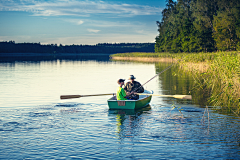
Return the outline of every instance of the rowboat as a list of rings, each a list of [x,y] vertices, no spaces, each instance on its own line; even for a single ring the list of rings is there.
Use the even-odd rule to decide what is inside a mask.
[[[116,99],[116,95],[114,95],[114,96],[109,99],[108,98],[108,103],[109,109],[137,109],[142,108],[146,106],[150,103],[152,96],[150,95],[139,95],[139,99],[137,100],[118,100]],[[149,94],[153,94],[153,91],[149,91],[145,90],[144,93]]]

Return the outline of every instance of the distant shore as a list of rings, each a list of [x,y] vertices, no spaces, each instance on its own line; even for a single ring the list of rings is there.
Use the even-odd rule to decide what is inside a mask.
[[[121,61],[131,61],[144,62],[155,63],[160,62],[171,63],[175,63],[179,60],[175,58],[167,58],[146,57],[120,57],[115,56],[111,57],[112,60]],[[196,70],[202,73],[206,72],[209,69],[210,65],[205,62],[194,62],[196,63],[188,62],[183,63],[185,64],[181,63],[180,66],[182,68],[184,68],[184,70],[191,71]]]

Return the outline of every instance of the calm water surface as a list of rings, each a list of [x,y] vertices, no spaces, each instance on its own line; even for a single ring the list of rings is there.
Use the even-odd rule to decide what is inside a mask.
[[[239,129],[240,119],[229,115],[218,114],[209,107],[209,117],[203,101],[196,97],[202,97],[201,93],[196,95],[193,101],[187,100],[179,100],[171,98],[153,97],[150,106],[138,111],[114,110],[108,110],[107,101],[111,96],[88,97],[76,99],[64,100],[59,99],[60,95],[67,94],[89,94],[112,93],[117,89],[117,79],[122,78],[127,79],[130,74],[134,74],[141,83],[145,82],[170,64],[163,64],[124,62],[113,62],[108,60],[108,55],[94,56],[87,57],[57,58],[48,58],[43,61],[35,59],[5,60],[0,63],[0,159],[214,159],[240,159],[240,146]],[[155,94],[189,94],[194,86],[191,76],[177,72],[175,67],[148,83],[145,88],[153,90]]]

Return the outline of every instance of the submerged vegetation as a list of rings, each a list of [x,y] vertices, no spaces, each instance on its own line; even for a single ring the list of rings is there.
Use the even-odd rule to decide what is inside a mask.
[[[186,71],[192,71],[196,84],[195,88],[201,89],[203,92],[207,92],[206,94],[210,95],[208,102],[209,105],[217,106],[221,106],[221,110],[222,109],[228,112],[234,113],[240,115],[240,52],[233,51],[231,52],[227,52],[197,53],[180,53],[176,54],[166,53],[130,53],[116,54],[111,57],[119,56],[124,57],[150,57],[158,59],[159,58],[172,58],[179,61],[178,66]]]

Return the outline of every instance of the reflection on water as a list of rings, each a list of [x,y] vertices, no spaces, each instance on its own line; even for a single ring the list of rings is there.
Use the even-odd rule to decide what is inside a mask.
[[[109,55],[111,54],[95,53],[97,54],[91,53],[85,54],[81,53],[77,54],[71,53],[54,54],[40,53],[8,53],[6,54],[0,53],[0,62],[10,62],[27,61],[35,62],[48,61],[55,61],[59,60],[60,61],[64,60],[64,61],[68,60],[73,61],[91,60],[100,61],[108,61],[109,59]]]
[[[162,97],[152,97],[151,105],[140,110],[108,110],[107,101],[111,96],[85,97],[60,101],[59,96],[63,94],[92,94],[111,93],[115,92],[118,86],[116,82],[120,77],[126,79],[133,73],[142,84],[169,65],[162,63],[157,64],[149,63],[113,62],[94,56],[89,59],[54,59],[46,61],[25,61],[17,60],[0,62],[0,159],[217,159],[239,159],[240,153],[239,138],[240,128],[239,130],[240,118],[216,113],[209,108],[209,113],[202,107],[205,103],[201,97],[201,93],[195,93],[193,80],[190,75],[184,74],[173,68],[150,82],[144,87],[149,90],[153,90],[155,94],[190,94],[196,94],[193,101]]]
[[[162,91],[163,95],[173,95],[177,94],[184,95],[192,95],[193,99],[192,102],[195,104],[205,107],[208,103],[207,104],[207,99],[210,97],[208,92],[197,87],[193,77],[190,73],[187,73],[178,68],[178,66],[174,66],[168,70],[160,75],[159,78],[159,83],[161,83]],[[158,73],[165,69],[167,67],[171,65],[171,63],[157,63],[155,64],[156,68],[156,73]],[[188,103],[188,101],[186,101],[178,100],[177,103]]]
[[[143,122],[140,122],[141,118],[138,118],[142,115],[140,114],[147,114],[150,110],[151,108],[149,104],[148,106],[141,109],[135,110],[109,110],[109,114],[116,114],[117,135],[118,139],[121,139],[125,137],[133,137],[137,134],[136,131],[137,131],[136,128],[138,128],[138,131],[141,127],[141,123]]]

